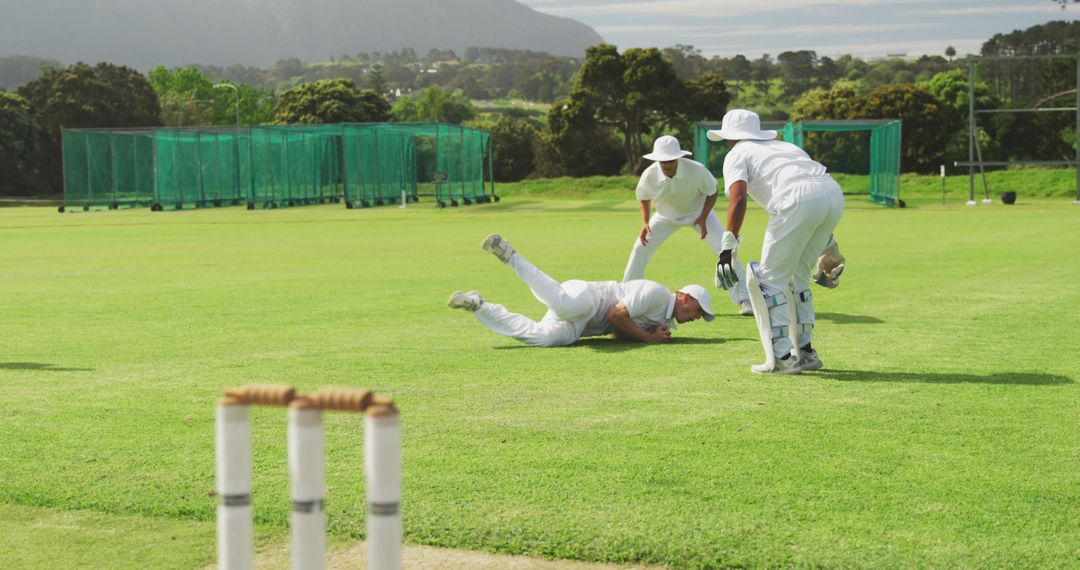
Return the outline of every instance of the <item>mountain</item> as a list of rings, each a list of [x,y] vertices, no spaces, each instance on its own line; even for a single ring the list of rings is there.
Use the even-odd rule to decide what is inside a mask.
[[[174,66],[198,63],[214,65],[241,64],[266,67],[285,57],[317,62],[344,54],[397,51],[408,46],[421,56],[431,49],[453,49],[460,57],[469,46],[522,49],[582,57],[586,47],[604,41],[592,28],[573,20],[543,14],[512,0],[184,0],[0,0],[0,56],[25,55],[54,59],[64,63],[106,61],[146,70],[159,65]]]

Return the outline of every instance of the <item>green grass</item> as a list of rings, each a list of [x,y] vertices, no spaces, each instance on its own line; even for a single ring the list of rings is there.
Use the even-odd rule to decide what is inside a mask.
[[[486,331],[470,315],[444,307],[452,290],[478,288],[488,299],[537,317],[544,311],[511,272],[477,247],[484,234],[499,230],[531,260],[557,278],[611,279],[621,275],[638,222],[631,186],[617,181],[580,199],[550,199],[562,181],[526,194],[508,186],[500,204],[438,210],[430,204],[360,210],[328,206],[249,212],[237,208],[161,213],[142,210],[59,215],[49,208],[0,208],[0,391],[5,403],[0,422],[0,557],[7,567],[194,567],[214,562],[213,406],[223,388],[251,382],[285,382],[307,391],[323,385],[364,385],[397,399],[404,421],[406,539],[411,543],[599,561],[655,563],[679,567],[1074,567],[1080,554],[1080,386],[1074,358],[1080,302],[1080,210],[1069,198],[1023,199],[1016,206],[880,208],[853,196],[837,234],[850,266],[838,290],[814,289],[819,321],[815,341],[827,370],[788,378],[761,377],[747,370],[763,356],[752,320],[735,316],[722,294],[716,294],[717,320],[683,325],[668,346],[646,346],[595,339],[562,349],[530,349]],[[362,418],[333,414],[327,418],[328,513],[335,540],[364,535]],[[255,410],[255,509],[263,549],[285,540],[289,510],[283,412]],[[649,276],[671,286],[711,282],[713,260],[691,231],[675,234],[649,267]],[[765,215],[753,206],[746,225],[743,256],[756,257]]]

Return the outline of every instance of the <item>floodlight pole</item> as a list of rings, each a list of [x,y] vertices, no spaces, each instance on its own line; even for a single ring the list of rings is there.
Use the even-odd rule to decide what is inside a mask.
[[[239,140],[241,127],[240,114],[240,95],[238,87],[230,83],[219,83],[212,86],[215,88],[225,87],[234,90],[235,96],[235,110],[236,118],[235,131],[233,139],[234,145],[234,188],[236,197],[239,197],[241,186],[240,178],[239,151]]]

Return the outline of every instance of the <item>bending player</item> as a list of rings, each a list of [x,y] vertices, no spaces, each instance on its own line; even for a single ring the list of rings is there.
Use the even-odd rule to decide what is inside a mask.
[[[751,367],[753,372],[790,374],[819,369],[823,364],[812,344],[812,333],[815,321],[810,284],[813,269],[820,284],[835,287],[843,270],[843,260],[831,236],[843,213],[844,206],[842,190],[821,164],[814,161],[800,148],[790,143],[775,140],[776,131],[762,131],[757,113],[739,109],[725,113],[721,129],[707,132],[710,141],[728,140],[731,148],[724,161],[724,181],[729,203],[724,245],[717,267],[717,284],[725,288],[733,287],[738,281],[734,266],[739,234],[745,217],[747,193],[763,206],[769,215],[763,243],[761,262],[748,264],[746,273],[748,290],[766,357],[765,363]]]

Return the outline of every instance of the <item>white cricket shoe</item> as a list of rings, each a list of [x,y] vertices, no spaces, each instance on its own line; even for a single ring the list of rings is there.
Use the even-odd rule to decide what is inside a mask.
[[[801,371],[809,371],[818,370],[823,367],[823,363],[820,359],[816,350],[805,351],[799,348],[798,367]]]
[[[467,293],[462,291],[456,291],[450,297],[447,304],[450,308],[459,309],[463,309],[469,312],[475,312],[483,305],[484,301],[478,292],[474,290]]]
[[[799,367],[796,358],[789,356],[786,358],[777,358],[773,367],[769,368],[766,364],[753,365],[750,370],[755,373],[766,374],[798,374],[802,371]]]
[[[498,234],[491,234],[484,239],[481,245],[484,250],[491,253],[504,263],[508,263],[509,260],[516,252],[512,246],[503,238]]]
[[[749,300],[743,300],[740,302],[739,313],[742,316],[754,316],[753,306]]]

